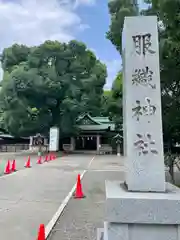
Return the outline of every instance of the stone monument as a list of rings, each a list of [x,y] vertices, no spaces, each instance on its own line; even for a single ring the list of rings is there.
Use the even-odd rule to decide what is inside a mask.
[[[106,217],[104,225],[104,240],[180,240],[180,191],[177,187],[165,182],[165,175],[163,145],[162,130],[161,107],[160,77],[159,66],[159,48],[158,41],[157,16],[140,16],[136,17],[125,17],[122,41],[123,51],[123,98],[124,148],[126,171],[125,182],[115,182],[106,181]]]
[[[59,150],[59,128],[55,126],[50,128],[49,139],[49,151],[52,152],[54,151],[55,152]]]
[[[123,94],[124,100],[123,104],[124,130],[124,150],[126,158],[126,165],[127,169],[126,182],[128,190],[137,191],[154,191],[165,192],[165,186],[164,158],[163,149],[162,129],[161,108],[160,78],[159,67],[159,53],[158,40],[157,21],[156,17],[133,17],[125,19],[122,41],[123,41],[123,62],[124,66],[123,73],[124,77],[123,84]]]

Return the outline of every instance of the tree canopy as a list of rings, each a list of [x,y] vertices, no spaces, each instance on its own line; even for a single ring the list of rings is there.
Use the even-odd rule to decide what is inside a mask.
[[[102,112],[101,110],[102,115],[110,117],[115,123],[116,125],[116,130],[118,131],[122,129],[122,72],[120,72],[122,71],[118,72],[116,77],[113,82],[111,90],[105,91],[104,90],[104,94],[102,96]]]
[[[172,142],[180,141],[180,73],[180,31],[179,27],[180,21],[180,0],[144,0],[144,2],[148,4],[146,9],[141,10],[137,8],[139,7],[131,4],[132,0],[114,0],[109,2],[108,6],[111,19],[109,30],[107,33],[107,37],[121,54],[121,41],[123,25],[125,16],[134,16],[138,14],[143,15],[157,15],[158,17],[159,40],[160,52],[160,67],[161,81],[162,103],[163,126],[164,132],[164,138],[165,142],[172,144]]]
[[[86,45],[80,42],[74,40],[67,43],[61,43],[57,41],[47,41],[39,46],[31,47],[16,44],[4,50],[1,56],[1,61],[4,73],[0,95],[0,101],[1,119],[3,119],[3,126],[8,132],[17,136],[27,136],[38,132],[47,134],[50,127],[55,125],[60,127],[61,136],[67,135],[75,131],[74,124],[77,116],[84,112],[88,112],[93,115],[97,115],[101,106],[101,97],[107,74],[106,66],[97,59],[93,52],[87,49]]]

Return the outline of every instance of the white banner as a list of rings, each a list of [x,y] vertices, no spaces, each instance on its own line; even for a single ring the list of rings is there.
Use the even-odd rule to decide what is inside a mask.
[[[50,128],[50,132],[49,143],[49,151],[58,151],[59,149],[59,128],[55,127],[51,127],[53,128]]]

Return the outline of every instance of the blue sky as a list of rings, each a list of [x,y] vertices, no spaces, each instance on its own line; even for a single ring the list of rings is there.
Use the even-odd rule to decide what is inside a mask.
[[[82,31],[78,36],[78,38],[88,44],[87,45],[93,49],[95,49],[100,58],[105,59],[108,61],[111,61],[119,57],[119,55],[114,47],[109,40],[106,39],[105,34],[108,30],[110,22],[110,20],[108,12],[107,2],[104,0],[98,0],[98,2],[95,6],[90,8],[86,11],[85,12],[83,7],[78,10],[79,14],[81,15],[85,22],[87,22],[90,27],[90,28],[86,30],[85,35]]]
[[[96,4],[86,9],[82,6],[78,9],[78,12],[84,21],[85,22],[89,25],[89,29],[87,29],[84,33],[82,32],[78,34],[77,39],[78,39],[86,43],[87,43],[88,48],[89,47],[93,50],[95,50],[96,55],[104,62],[107,64],[108,68],[109,76],[107,80],[106,88],[110,88],[112,83],[113,79],[118,71],[121,67],[121,59],[118,52],[116,50],[109,40],[106,39],[105,35],[108,30],[110,22],[110,18],[108,12],[108,8],[107,1],[105,0],[98,0]]]
[[[57,40],[67,42],[72,39],[76,39],[85,42],[88,48],[94,51],[98,58],[107,65],[108,71],[108,76],[105,88],[107,89],[111,88],[112,81],[121,67],[121,59],[115,48],[110,41],[106,39],[105,34],[108,29],[110,21],[110,17],[108,13],[108,0],[0,0],[0,52],[5,47],[7,47],[15,43],[30,45],[36,45],[41,43],[48,39],[53,40]]]
[[[86,22],[89,26],[85,32],[82,32],[77,35],[77,39],[78,39],[86,43],[89,47],[93,49],[98,57],[103,61],[105,62],[108,68],[108,76],[107,83],[105,87],[107,89],[111,88],[112,82],[120,68],[121,68],[121,58],[119,54],[115,48],[110,41],[106,39],[105,34],[108,31],[110,23],[110,16],[108,10],[108,1],[106,0],[98,0],[88,8],[82,5],[77,9],[78,14],[82,17],[83,21]],[[145,7],[145,4],[143,4],[143,0],[139,0],[138,2],[140,7]]]

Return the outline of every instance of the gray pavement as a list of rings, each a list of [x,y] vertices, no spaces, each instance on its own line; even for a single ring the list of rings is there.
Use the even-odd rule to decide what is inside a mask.
[[[95,240],[97,236],[97,228],[102,228],[104,220],[104,213],[105,191],[105,180],[124,180],[124,173],[120,171],[117,171],[113,170],[97,171],[89,170],[84,176],[82,182],[84,194],[86,195],[86,198],[80,200],[71,198],[67,206],[58,221],[50,235],[48,239],[49,240]],[[93,163],[95,166],[95,162],[99,160],[96,157]]]
[[[12,164],[12,160],[16,159],[16,164],[17,170],[25,169],[24,168],[25,163],[27,160],[29,155],[31,158],[31,163],[34,167],[36,164],[37,158],[37,154],[33,154],[29,152],[25,152],[9,153],[2,153],[1,151],[0,156],[0,176],[4,175],[4,170],[8,160],[10,160]]]
[[[124,179],[124,158],[110,155],[100,156],[96,156],[92,162],[93,155],[77,155],[62,156],[54,161],[38,165],[36,164],[37,156],[31,156],[32,169],[25,169],[24,164],[28,157],[16,155],[15,158],[17,161],[17,172],[10,175],[0,176],[0,187],[1,191],[0,198],[0,235],[3,240],[7,240],[12,239],[16,240],[23,239],[29,240],[36,239],[39,225],[41,223],[47,225],[59,207],[62,202],[74,185],[76,181],[77,174],[87,170],[82,181],[83,185],[83,190],[87,198],[80,200],[71,199],[58,221],[48,239],[51,240],[73,240],[96,239],[96,232],[97,228],[102,226],[104,220],[105,182],[106,179],[115,180],[120,180]],[[9,159],[14,159],[13,155],[0,155],[0,163]]]
[[[119,157],[115,155],[98,155],[97,157],[96,155],[95,161],[93,161],[89,167],[89,170],[96,171],[125,171],[124,163],[124,159],[123,157]]]
[[[76,181],[77,173],[82,173],[83,170],[86,169],[93,156],[81,156],[75,155],[77,156],[65,156],[54,161],[38,165],[35,164],[37,157],[32,160],[34,162],[31,169],[24,169],[10,175],[0,177],[0,187],[1,191],[0,196],[0,233],[1,239],[6,240],[12,239],[16,240],[23,239],[29,240],[36,239],[38,228],[40,223],[47,225],[57,210],[59,206],[72,188]],[[24,162],[24,157],[19,159],[19,163]]]
[[[124,180],[124,170],[125,170],[122,157],[120,157],[109,155],[105,155],[103,156],[96,156],[89,167],[88,171],[85,174],[82,181],[83,191],[87,198],[81,199],[75,199],[71,198],[63,213],[57,222],[48,239],[49,240],[79,240],[96,239],[97,233],[97,228],[101,227],[103,226],[104,216],[105,189],[105,180]]]
[[[123,163],[124,159],[121,157],[113,156],[109,156],[96,156],[82,180],[83,191],[86,196],[86,198],[80,200],[71,198],[63,213],[58,220],[51,233],[48,240],[97,240],[97,228],[102,228],[105,219],[104,214],[105,192],[105,180],[124,180],[125,176],[125,168]],[[180,182],[180,173],[176,173],[176,182]],[[166,172],[166,181],[171,180]]]

